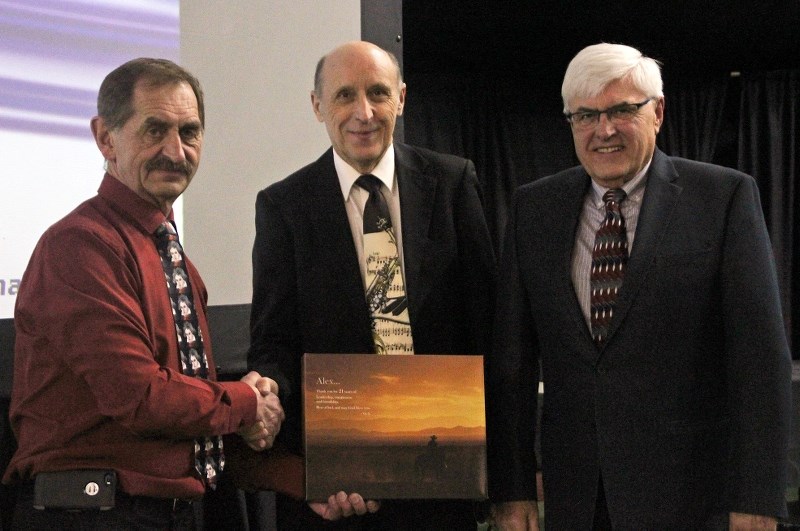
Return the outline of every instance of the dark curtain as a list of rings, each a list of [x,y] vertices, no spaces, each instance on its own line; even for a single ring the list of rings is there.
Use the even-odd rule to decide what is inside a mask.
[[[747,74],[742,76],[739,137],[738,166],[740,170],[751,175],[757,180],[776,259],[786,324],[795,358],[800,358],[800,326],[793,326],[800,318],[800,259],[797,255],[800,250],[800,228],[796,225],[800,219],[800,127],[800,70]]]
[[[714,74],[703,78],[675,79],[665,76],[665,123],[658,138],[658,146],[668,154],[737,168],[756,177],[762,194],[762,203],[776,256],[787,327],[795,358],[800,358],[800,325],[795,331],[791,325],[800,319],[800,261],[793,256],[800,247],[800,230],[795,228],[798,209],[798,128],[800,88],[796,71],[734,77]],[[474,161],[483,187],[487,218],[497,251],[500,247],[513,191],[520,185],[577,164],[570,131],[562,115],[559,79],[522,80],[477,73],[460,75],[431,73],[407,73],[408,90],[404,119],[405,142],[467,157]]]
[[[720,139],[720,134],[735,132],[735,129],[729,126],[723,132],[723,124],[730,82],[730,76],[720,76],[707,80],[681,80],[670,84],[668,93],[665,94],[665,114],[663,126],[658,137],[658,145],[666,154],[706,162],[717,162],[715,156]]]
[[[9,412],[11,397],[13,366],[13,356],[15,340],[15,332],[12,319],[0,319],[0,478],[3,475],[17,447],[16,441],[10,425]],[[0,484],[0,531],[6,531],[11,529],[11,518],[16,501],[15,489],[8,485]]]
[[[434,74],[415,74],[407,76],[408,94],[404,115],[405,141],[410,144],[467,157],[473,161],[483,188],[488,223],[498,252],[513,191],[522,184],[577,164],[568,125],[561,114],[561,104],[558,91],[539,97],[531,97],[531,84],[476,74],[465,77]]]

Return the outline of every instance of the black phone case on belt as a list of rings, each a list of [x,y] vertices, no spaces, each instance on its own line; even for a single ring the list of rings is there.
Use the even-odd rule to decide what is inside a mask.
[[[106,510],[114,507],[115,492],[117,480],[114,470],[96,469],[62,471],[40,473],[35,476],[34,489],[34,509],[62,509],[71,510],[94,509]]]

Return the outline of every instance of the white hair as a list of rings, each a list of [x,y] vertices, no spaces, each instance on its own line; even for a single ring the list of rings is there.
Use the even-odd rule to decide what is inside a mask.
[[[588,46],[580,51],[570,62],[565,73],[561,91],[565,114],[570,111],[569,102],[576,98],[590,98],[598,96],[608,85],[617,80],[627,79],[638,89],[650,97],[663,97],[663,85],[659,62],[643,55],[640,51],[629,46],[618,44],[601,43]]]

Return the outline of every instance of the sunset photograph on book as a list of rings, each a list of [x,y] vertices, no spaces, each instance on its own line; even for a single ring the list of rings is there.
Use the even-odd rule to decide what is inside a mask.
[[[360,493],[365,499],[486,499],[486,423],[482,356],[447,355],[305,354],[303,360],[306,500],[320,501],[339,491]]]

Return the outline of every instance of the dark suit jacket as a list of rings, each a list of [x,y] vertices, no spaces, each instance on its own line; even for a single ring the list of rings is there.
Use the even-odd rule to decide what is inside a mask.
[[[373,353],[370,319],[356,252],[330,148],[315,162],[259,193],[256,205],[256,237],[253,252],[254,286],[251,323],[252,343],[248,358],[250,367],[277,380],[286,416],[278,441],[295,452],[301,452],[300,365],[302,353]],[[489,233],[483,213],[481,193],[473,164],[468,160],[395,143],[396,172],[400,196],[405,275],[415,352],[425,354],[488,354],[494,297],[495,264]]]
[[[774,263],[754,179],[725,168],[669,157],[656,150],[647,178],[645,194],[627,270],[605,347],[598,349],[593,343],[571,281],[571,260],[577,224],[591,179],[580,166],[521,187],[516,195],[501,262],[494,349],[488,364],[490,452],[490,493],[497,501],[535,498],[534,439],[539,368],[544,385],[541,425],[541,446],[547,526],[556,529],[588,529],[591,524],[598,478],[601,473],[614,529],[696,529],[711,513],[732,511],[772,515],[783,515],[790,395],[790,360],[781,313]]]

